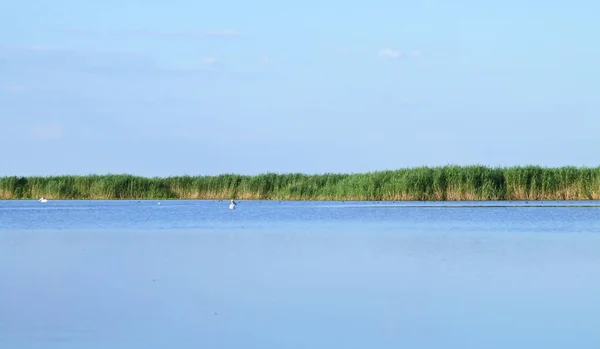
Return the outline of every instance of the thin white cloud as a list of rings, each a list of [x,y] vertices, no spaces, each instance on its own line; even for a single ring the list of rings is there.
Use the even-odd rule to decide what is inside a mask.
[[[169,135],[167,133],[167,136],[172,136],[173,137],[180,140],[190,141],[201,140],[203,137],[201,132],[198,132],[192,128],[188,127],[189,128],[178,128],[172,131],[173,132]]]
[[[91,140],[100,140],[105,138],[106,134],[104,130],[100,128],[96,127],[92,127],[84,126],[77,130],[77,132],[76,136],[80,138],[80,139]]]
[[[69,49],[63,49],[39,46],[14,46],[12,47],[0,47],[0,56],[5,60],[5,67],[11,65],[19,69],[42,68],[49,73],[55,73],[59,71],[101,72],[118,71],[125,71],[130,74],[145,72],[181,72],[181,67],[158,62],[150,55],[141,53],[116,51],[100,51]],[[32,90],[29,83],[25,90]],[[198,63],[202,61],[202,57],[198,57]],[[0,91],[8,88],[0,86]],[[198,64],[196,70],[200,71]]]
[[[234,30],[221,30],[219,31],[208,31],[203,33],[204,35],[209,36],[215,36],[228,37],[238,36],[242,35],[238,32]]]
[[[402,56],[402,52],[399,50],[394,49],[390,48],[383,48],[378,52],[378,56],[382,58],[393,59],[398,58]]]
[[[396,59],[405,56],[405,55],[412,58],[418,58],[423,57],[423,53],[422,51],[418,49],[414,49],[405,53],[403,51],[395,49],[389,48],[384,48],[380,50],[379,49],[378,55],[380,58],[391,59]]]
[[[418,58],[423,56],[423,54],[421,50],[415,49],[410,52],[410,55],[413,57]]]
[[[22,93],[26,90],[25,86],[19,85],[11,85],[5,87],[4,90],[10,93],[16,94],[18,93]]]
[[[48,48],[40,45],[35,45],[33,46],[27,46],[22,48],[29,51],[45,51],[49,50]]]
[[[91,36],[134,36],[157,37],[184,37],[191,38],[214,37],[237,37],[242,35],[238,31],[229,29],[225,30],[188,31],[166,31],[142,29],[130,30],[106,30],[102,31],[98,30],[78,29],[62,29],[61,32],[72,34]]]
[[[15,52],[23,52],[32,53],[39,52],[41,53],[51,51],[55,51],[55,50],[45,46],[39,45],[3,45],[5,46],[0,46],[0,53]]]
[[[210,57],[206,57],[202,59],[202,62],[206,64],[212,64],[216,63],[217,59],[215,57],[209,56]]]
[[[59,139],[64,136],[64,130],[62,126],[57,124],[35,124],[30,129],[30,134],[34,139],[39,140],[48,140]]]

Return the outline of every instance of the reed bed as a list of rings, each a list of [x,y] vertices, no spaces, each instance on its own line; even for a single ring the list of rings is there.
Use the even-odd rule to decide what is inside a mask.
[[[0,199],[36,199],[42,197],[50,199],[191,199],[286,200],[387,200],[391,201],[416,200],[433,201],[493,200],[600,200],[600,168],[586,168],[572,167],[550,168],[531,166],[496,168],[481,166],[444,166],[440,167],[423,167],[355,174],[330,174],[310,175],[297,173],[287,174],[268,173],[252,176],[229,174],[214,176],[181,176],[161,178],[157,177],[151,178],[120,174],[76,176],[20,177],[0,177]]]

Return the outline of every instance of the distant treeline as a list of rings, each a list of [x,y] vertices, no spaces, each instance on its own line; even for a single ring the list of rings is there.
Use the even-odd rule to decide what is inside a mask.
[[[184,176],[161,178],[150,178],[126,175],[53,176],[47,177],[0,177],[0,199],[36,199],[42,197],[50,199],[232,199],[315,200],[532,200],[577,200],[600,199],[600,168],[579,168],[575,167],[547,168],[536,166],[493,168],[482,166],[445,166],[441,167],[424,167],[356,174],[325,174],[317,175],[268,173],[252,176],[229,174],[214,176]]]

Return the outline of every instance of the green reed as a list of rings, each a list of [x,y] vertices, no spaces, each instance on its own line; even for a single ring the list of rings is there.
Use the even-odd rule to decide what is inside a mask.
[[[423,167],[355,174],[336,174],[330,173],[315,175],[296,173],[285,174],[267,173],[253,176],[230,174],[214,176],[181,176],[161,178],[157,177],[151,178],[120,174],[77,176],[19,177],[0,177],[0,199],[35,199],[42,197],[53,199],[231,199],[312,200],[575,200],[600,199],[600,168],[584,168],[572,167],[548,168],[537,166],[525,166],[498,168],[479,166],[444,166],[440,167]]]

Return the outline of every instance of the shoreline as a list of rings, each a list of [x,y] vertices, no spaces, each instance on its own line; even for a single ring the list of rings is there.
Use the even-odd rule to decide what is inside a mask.
[[[552,202],[570,202],[575,203],[582,202],[598,202],[600,206],[600,199],[509,199],[486,200],[487,199],[463,200],[383,200],[341,199],[236,199],[236,201],[251,202],[311,202],[328,203],[326,202],[339,203],[351,202],[358,203],[390,204],[397,203],[415,203],[410,207],[415,207],[417,203],[427,203],[427,205],[438,203],[494,203],[501,204],[512,203],[525,204],[529,203],[534,204],[540,204]],[[56,198],[44,197],[50,201],[140,201],[144,202],[157,201],[165,202],[172,201],[223,202],[229,202],[230,199],[192,198],[97,198]],[[39,201],[39,198],[0,198],[0,201]]]
[[[349,200],[290,200],[253,199],[249,200],[237,200],[244,208],[244,203],[251,203],[250,207],[258,207],[262,204],[266,204],[266,207],[275,208],[282,204],[293,204],[287,208],[300,208],[304,207],[321,208],[342,208],[346,209],[359,208],[386,209],[498,209],[502,208],[511,209],[533,209],[537,208],[552,209],[568,209],[595,208],[600,209],[600,200],[477,200],[469,201],[465,200],[445,201],[393,201]],[[68,204],[78,202],[88,202],[92,205],[96,202],[124,203],[129,204],[141,204],[159,207],[163,204],[169,207],[169,202],[181,202],[175,206],[199,203],[225,205],[230,200],[192,199],[167,199],[163,200],[149,199],[57,199],[46,201],[50,203],[40,203],[40,205],[50,205],[51,208],[53,203],[70,205]],[[0,203],[5,202],[27,202],[33,204],[40,200],[32,199],[0,199]],[[304,202],[309,205],[296,205]],[[256,203],[258,206],[251,205]]]

